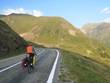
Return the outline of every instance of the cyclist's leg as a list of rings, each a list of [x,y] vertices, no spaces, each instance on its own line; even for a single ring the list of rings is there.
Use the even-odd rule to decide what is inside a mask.
[[[34,66],[34,53],[32,53],[31,56],[31,62]]]
[[[32,72],[33,68],[32,60],[32,56],[30,54],[28,64],[28,71],[29,73]]]
[[[33,69],[33,54],[30,54],[30,65]]]

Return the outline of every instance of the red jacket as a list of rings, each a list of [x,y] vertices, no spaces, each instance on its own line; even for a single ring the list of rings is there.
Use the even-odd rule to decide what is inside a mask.
[[[26,52],[29,53],[33,53],[33,48],[30,44],[28,47],[27,45]]]

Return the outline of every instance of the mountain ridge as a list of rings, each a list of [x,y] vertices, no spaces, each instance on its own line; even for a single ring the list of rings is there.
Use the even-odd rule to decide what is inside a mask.
[[[96,48],[103,47],[99,45],[102,45],[90,39],[78,29],[75,27],[70,23],[63,18],[61,17],[34,17],[29,15],[29,16],[24,14],[19,16],[19,13],[17,16],[12,14],[12,15],[7,16],[3,18],[0,18],[0,19],[4,21],[10,25],[14,31],[15,31],[27,40],[30,41],[37,43],[39,43],[48,47],[52,47],[65,48],[65,49],[74,51],[84,55],[86,55],[93,58],[91,54],[96,55],[101,57],[100,53],[98,53],[96,49],[94,49],[94,47]],[[96,46],[95,47],[94,44],[95,42]],[[94,52],[95,51],[97,52]]]

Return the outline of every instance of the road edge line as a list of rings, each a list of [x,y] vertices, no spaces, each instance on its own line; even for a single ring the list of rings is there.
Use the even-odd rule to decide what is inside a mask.
[[[57,57],[56,58],[53,66],[48,79],[46,83],[52,83],[53,81],[54,76],[56,67],[58,60],[59,56],[59,52],[60,51],[56,50],[57,53]]]
[[[0,70],[0,73],[9,69],[21,63],[21,61],[8,67],[4,69]]]

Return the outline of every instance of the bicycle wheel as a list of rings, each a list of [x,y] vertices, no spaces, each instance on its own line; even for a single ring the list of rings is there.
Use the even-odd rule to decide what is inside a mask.
[[[32,63],[30,63],[27,68],[28,68],[28,72],[31,73],[33,71],[33,67]]]

